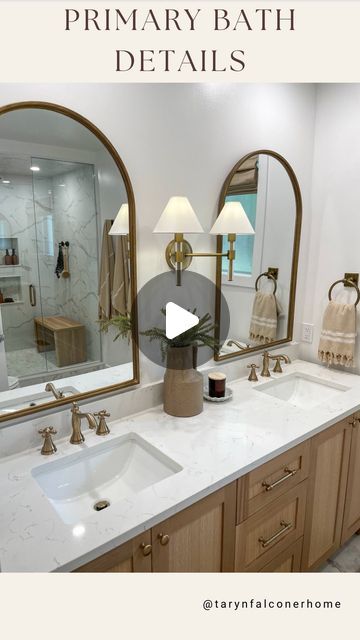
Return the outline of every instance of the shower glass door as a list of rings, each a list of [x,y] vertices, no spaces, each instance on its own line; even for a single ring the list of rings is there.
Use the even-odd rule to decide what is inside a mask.
[[[2,179],[0,183],[0,311],[3,330],[5,353],[5,361],[2,365],[3,373],[0,382],[0,391],[17,385],[19,380],[24,384],[31,384],[32,378],[44,370],[44,360],[36,357],[36,348],[34,340],[34,317],[42,315],[39,272],[37,257],[37,243],[31,165],[31,159],[27,157],[11,157],[0,154],[0,166]]]
[[[101,364],[101,342],[98,321],[98,237],[95,189],[94,166],[90,164],[60,161],[32,157],[33,191],[37,244],[37,255],[40,277],[41,318],[35,319],[35,335],[38,353],[43,357],[47,372],[52,374],[49,379],[72,374],[98,368]]]

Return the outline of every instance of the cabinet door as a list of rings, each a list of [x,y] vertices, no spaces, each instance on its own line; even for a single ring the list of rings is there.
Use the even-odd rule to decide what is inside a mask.
[[[342,544],[352,536],[356,532],[360,530],[360,436],[359,413],[350,422],[352,427],[351,444],[349,468],[346,495],[342,536]]]
[[[351,428],[348,418],[331,427],[312,439],[311,444],[311,453],[309,487],[306,515],[303,556],[302,561],[302,571],[308,571],[314,569],[335,552],[340,546],[345,497],[350,448]]]
[[[99,557],[76,570],[78,572],[151,572],[151,537],[150,530]]]
[[[300,572],[301,558],[303,540],[302,538],[292,545],[276,557],[276,558],[261,569],[261,572],[278,572],[285,573],[296,572]]]
[[[233,571],[234,563],[236,499],[236,483],[234,482],[163,522],[152,529],[152,541],[153,551],[152,558],[154,572],[210,572]]]

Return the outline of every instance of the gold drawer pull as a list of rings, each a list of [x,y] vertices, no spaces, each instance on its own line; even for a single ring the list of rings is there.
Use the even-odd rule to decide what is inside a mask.
[[[152,546],[153,545],[149,544],[142,543],[141,546],[142,551],[144,556],[147,556],[151,554],[152,550]]]
[[[288,479],[292,477],[297,474],[297,469],[290,469],[287,467],[285,467],[284,470],[285,475],[280,478],[276,481],[270,484],[265,481],[262,484],[266,491],[270,491]]]
[[[292,528],[292,523],[286,523],[285,521],[281,520],[280,525],[281,525],[281,529],[279,530],[269,538],[265,540],[262,536],[258,540],[261,544],[263,548],[265,548],[270,545],[270,544],[276,540],[286,532]]]
[[[158,538],[160,542],[160,544],[164,546],[168,544],[170,537],[169,539],[169,535],[161,533],[159,533],[158,536]]]

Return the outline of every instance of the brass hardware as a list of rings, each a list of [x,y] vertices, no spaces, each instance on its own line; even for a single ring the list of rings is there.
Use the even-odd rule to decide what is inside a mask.
[[[64,393],[62,391],[58,391],[52,383],[48,382],[45,387],[45,391],[47,392],[51,392],[54,395],[55,399],[59,399],[64,397]]]
[[[275,294],[277,290],[277,283],[276,278],[278,277],[272,274],[274,273],[270,273],[270,269],[266,272],[264,272],[260,274],[257,278],[255,282],[255,290],[258,291],[258,284],[260,279],[265,276],[273,281],[274,287],[273,294]],[[273,268],[272,271],[275,271],[275,268]]]
[[[70,440],[70,444],[81,444],[85,439],[81,431],[81,422],[84,418],[88,421],[89,429],[95,429],[98,427],[96,419],[93,414],[89,413],[81,413],[79,406],[76,402],[73,402],[71,410],[72,416],[72,434]]]
[[[234,242],[236,241],[236,234],[228,234],[229,247],[228,256],[229,266],[228,277],[228,281],[232,281],[233,279],[233,265],[235,258]]]
[[[233,279],[233,264],[235,257],[234,243],[236,240],[236,234],[228,234],[229,249],[226,253],[208,252],[193,252],[192,248],[189,242],[185,240],[182,233],[174,233],[174,239],[170,241],[166,248],[165,253],[166,261],[169,267],[177,273],[177,286],[181,286],[181,272],[187,269],[191,264],[193,257],[227,257],[229,261],[229,274],[228,279],[229,281]]]
[[[236,164],[225,179],[219,198],[218,211],[220,213],[231,190],[230,186],[235,175],[244,163],[261,154],[275,159],[281,164],[289,178],[293,189],[295,201],[295,220],[293,238],[293,249],[288,314],[286,333],[285,337],[279,340],[275,340],[270,344],[275,345],[284,344],[290,342],[293,338],[294,313],[295,307],[296,287],[299,253],[301,229],[302,215],[302,202],[301,193],[298,181],[292,168],[285,158],[276,152],[268,149],[262,149],[251,152],[242,158]],[[222,303],[222,281],[223,277],[222,268],[222,261],[220,257],[217,260],[216,270],[215,305],[215,326],[216,324],[215,336],[216,340],[220,342],[221,331]],[[215,352],[214,357],[215,361],[229,360],[245,353],[243,350],[240,355],[237,351],[230,353],[225,353]],[[217,252],[221,255],[223,247],[223,240],[222,236],[218,236],[217,241]],[[257,345],[249,348],[247,353],[256,353],[263,349],[263,345]]]
[[[228,340],[227,345],[229,346],[236,345],[239,349],[240,350],[244,350],[246,349],[251,345],[247,344],[246,343],[246,347],[242,346],[237,340]]]
[[[264,549],[290,529],[292,528],[292,523],[286,523],[285,521],[281,520],[280,524],[281,528],[269,538],[265,540],[262,536],[258,540],[261,544]]]
[[[357,283],[357,279],[355,277],[354,280],[350,279],[343,278],[345,279],[340,279],[334,282],[329,289],[328,294],[328,298],[330,302],[331,300],[331,294],[334,288],[337,284],[343,283],[345,287],[354,287],[357,293],[357,297],[355,303],[355,307],[357,306],[360,300],[360,290]],[[344,274],[347,275],[355,276],[359,274]]]
[[[273,369],[273,372],[278,373],[282,373],[283,371],[280,362],[280,357],[275,357],[276,363]]]
[[[269,267],[267,271],[268,277],[268,279],[272,277],[271,276],[277,280],[278,280],[278,276],[279,270],[277,267]]]
[[[94,416],[99,418],[98,424],[96,430],[96,435],[104,436],[109,434],[110,430],[107,424],[105,419],[106,417],[110,417],[110,413],[106,410],[102,410],[93,414]]]
[[[132,340],[131,344],[133,367],[132,378],[126,381],[104,386],[68,397],[57,400],[53,400],[50,404],[51,408],[68,405],[74,400],[83,401],[103,394],[118,392],[138,384],[140,375],[138,342],[137,338],[138,330],[137,297],[136,235],[136,214],[134,194],[132,185],[126,168],[122,159],[107,137],[90,121],[77,112],[55,103],[33,100],[11,103],[0,107],[0,116],[17,111],[26,111],[30,109],[38,109],[42,112],[47,111],[67,117],[83,126],[88,131],[92,133],[104,146],[111,157],[123,181],[129,206],[129,237],[132,249],[130,260],[130,306],[132,310]],[[11,419],[18,418],[41,412],[49,408],[48,404],[39,403],[35,406],[17,410],[11,414]],[[0,424],[9,420],[9,414],[4,413],[0,418]]]
[[[153,545],[149,544],[142,543],[141,546],[142,551],[144,556],[147,556],[151,554],[152,550],[152,546]]]
[[[259,366],[255,364],[250,364],[246,366],[248,367],[246,368],[251,368],[248,378],[249,381],[258,381],[258,378],[256,373],[256,369],[260,367]]]
[[[277,355],[275,354],[271,356],[269,352],[265,351],[263,355],[263,367],[262,371],[260,375],[263,377],[270,377],[271,375],[269,370],[270,360],[275,360],[277,361],[273,370],[273,371],[278,373],[282,373],[282,369],[280,363],[280,359],[289,364],[291,362],[290,358],[286,355],[281,354]]]
[[[297,471],[297,469],[290,469],[287,467],[285,467],[284,470],[285,475],[280,478],[274,482],[269,484],[266,481],[262,482],[262,486],[264,487],[267,492],[270,491],[281,484],[285,481],[296,475]]]
[[[37,432],[44,438],[44,441],[41,450],[41,455],[51,455],[57,451],[57,448],[53,442],[52,435],[54,435],[58,432],[52,427],[45,427]]]
[[[269,365],[270,355],[268,351],[265,351],[263,355],[263,365],[262,370],[260,375],[263,377],[270,377]]]
[[[167,264],[172,270],[176,270],[176,263],[181,261],[182,268],[187,269],[190,265],[192,261],[192,248],[188,241],[183,239],[183,234],[175,234],[175,239],[171,240],[167,246],[165,254]],[[176,247],[179,243],[182,244],[182,250],[180,250]],[[179,239],[180,235],[182,237]]]
[[[160,544],[164,546],[167,545],[170,539],[169,535],[161,533],[159,533],[158,536],[158,538],[160,542]]]
[[[355,273],[351,272],[352,273],[345,273],[344,276],[344,280],[349,281],[354,285],[354,283],[357,287],[359,284],[359,273]],[[352,286],[346,283],[344,285],[345,287]]]
[[[283,371],[280,362],[282,359],[285,363],[289,364],[291,361],[289,357],[281,354],[282,355],[275,356],[272,358],[276,360],[276,363],[273,369],[273,372],[278,373],[282,373]]]

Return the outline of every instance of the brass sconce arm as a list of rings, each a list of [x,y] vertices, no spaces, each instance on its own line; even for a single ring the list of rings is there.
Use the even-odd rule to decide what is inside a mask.
[[[233,281],[233,263],[235,259],[235,254],[234,243],[236,240],[236,234],[228,234],[228,239],[230,247],[227,252],[193,252],[191,246],[187,240],[185,240],[182,233],[174,233],[174,240],[170,241],[166,249],[166,259],[169,267],[176,271],[176,285],[181,287],[181,272],[190,266],[193,257],[226,257],[229,261],[229,267],[228,280]]]

